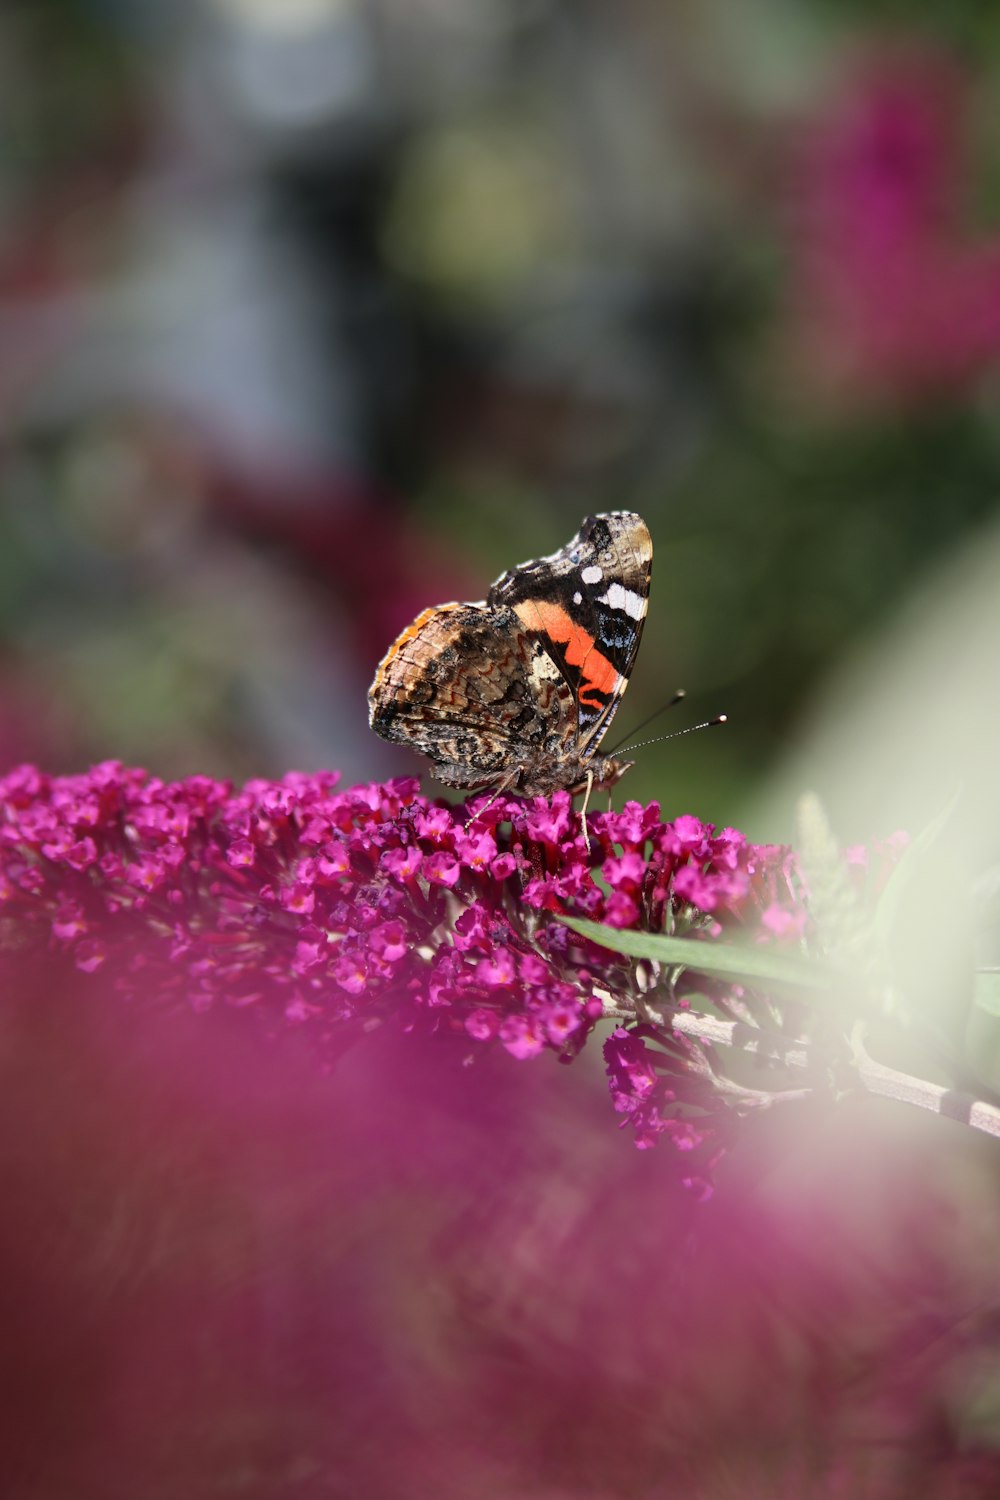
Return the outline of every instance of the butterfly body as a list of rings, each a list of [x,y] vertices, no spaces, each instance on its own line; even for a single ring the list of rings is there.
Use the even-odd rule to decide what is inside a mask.
[[[648,528],[635,512],[615,512],[587,518],[572,541],[555,553],[506,571],[493,585],[485,602],[444,604],[424,611],[398,638],[380,664],[369,693],[370,725],[385,739],[413,747],[433,761],[435,776],[445,784],[467,790],[495,787],[531,795],[613,785],[631,764],[599,754],[599,746],[625,691],[647,610],[652,553]]]

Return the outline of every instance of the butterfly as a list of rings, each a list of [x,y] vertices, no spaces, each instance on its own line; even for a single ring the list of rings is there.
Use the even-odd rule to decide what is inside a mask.
[[[430,759],[437,779],[452,787],[538,795],[564,788],[572,793],[612,787],[632,764],[598,752],[627,686],[647,613],[653,545],[642,517],[624,510],[585,518],[575,538],[555,553],[514,567],[495,581],[484,602],[444,604],[427,609],[399,635],[379,665],[369,692],[370,726],[386,740],[412,747]]]

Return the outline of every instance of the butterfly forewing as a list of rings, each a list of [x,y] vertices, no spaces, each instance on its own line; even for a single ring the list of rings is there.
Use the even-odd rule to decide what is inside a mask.
[[[572,691],[578,714],[576,733],[581,751],[597,746],[607,729],[628,682],[646,618],[651,573],[652,545],[647,526],[636,513],[619,512],[585,519],[576,537],[559,552],[509,571],[490,589],[489,604],[511,608],[521,624],[550,654]]]

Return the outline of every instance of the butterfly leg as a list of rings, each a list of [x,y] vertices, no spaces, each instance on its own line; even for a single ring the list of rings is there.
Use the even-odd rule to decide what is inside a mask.
[[[470,816],[465,825],[466,832],[476,820],[503,795],[515,785],[520,771],[516,769],[501,780],[486,803]]]
[[[593,769],[588,769],[583,804],[581,811],[581,823],[585,846],[588,856],[590,855],[591,849],[587,824],[587,810],[594,783],[594,774]]]

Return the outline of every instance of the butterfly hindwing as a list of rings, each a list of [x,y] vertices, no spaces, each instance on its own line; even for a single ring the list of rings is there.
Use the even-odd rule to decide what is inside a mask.
[[[576,713],[572,695],[551,660],[527,634],[510,611],[477,604],[448,604],[424,612],[398,639],[382,663],[371,693],[372,727],[387,740],[413,745],[436,762],[436,775],[447,784],[468,787],[491,785],[501,780],[508,769],[546,753],[546,744],[554,733],[560,742],[571,736]]]

